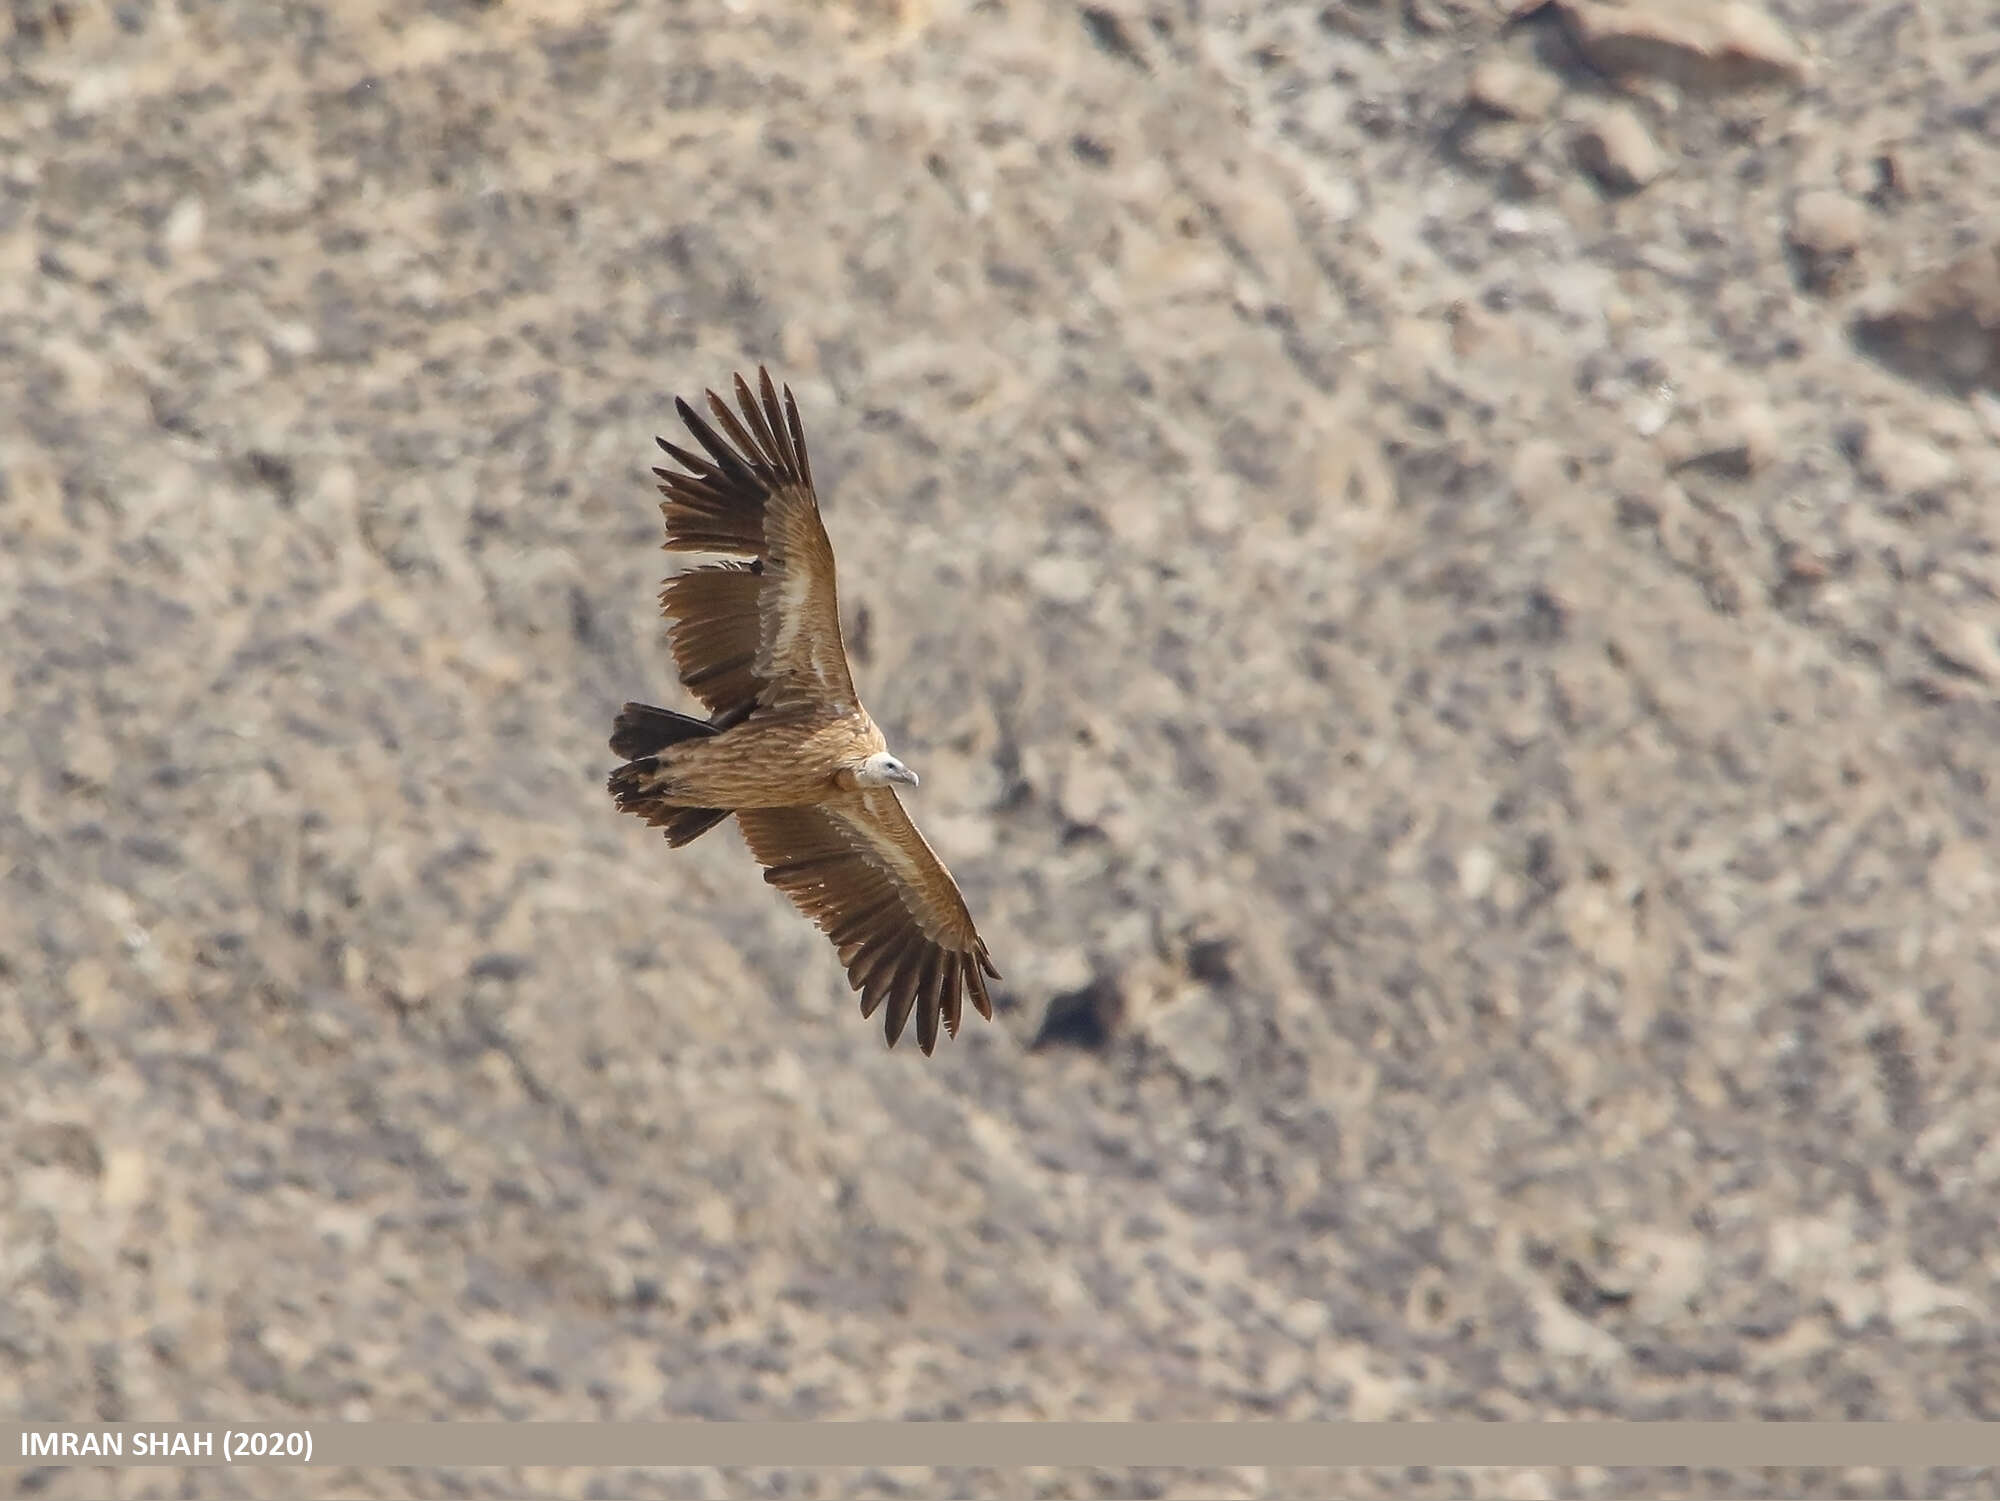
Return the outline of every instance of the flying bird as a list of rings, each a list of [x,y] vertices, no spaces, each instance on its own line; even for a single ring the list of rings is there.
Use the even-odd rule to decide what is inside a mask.
[[[833,943],[866,1018],[885,1006],[886,1041],[893,1047],[914,1014],[920,1050],[932,1054],[941,1026],[956,1037],[966,995],[984,1019],[993,1016],[987,980],[999,978],[956,883],[905,812],[895,789],[919,785],[861,703],[852,682],[838,619],[834,556],[822,521],[795,399],[760,367],[758,396],[735,377],[740,417],[711,390],[706,397],[721,434],[681,399],[675,409],[706,456],[656,440],[685,473],[658,468],[668,551],[723,556],[668,578],[659,597],[681,683],[711,711],[706,719],[627,702],[615,722],[610,747],[624,762],[607,781],[617,807],[663,829],[670,846],[682,847],[733,815],[767,882],[781,890]]]

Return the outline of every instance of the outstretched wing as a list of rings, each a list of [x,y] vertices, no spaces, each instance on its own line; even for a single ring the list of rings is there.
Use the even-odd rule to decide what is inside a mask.
[[[919,1048],[928,1056],[936,1046],[940,1020],[955,1038],[967,993],[982,1018],[993,1016],[987,979],[999,977],[954,881],[889,788],[870,788],[808,807],[741,810],[738,823],[768,882],[780,889],[831,939],[867,1018],[886,1002],[885,1035],[893,1047],[914,1012]]]
[[[840,631],[833,553],[820,514],[796,403],[788,386],[781,402],[767,370],[759,369],[761,400],[738,375],[735,390],[741,417],[711,390],[707,398],[721,434],[680,399],[675,408],[706,456],[657,440],[686,473],[658,469],[668,551],[734,554],[742,560],[693,569],[666,582],[660,598],[683,683],[715,713],[817,708],[848,712],[858,707]]]

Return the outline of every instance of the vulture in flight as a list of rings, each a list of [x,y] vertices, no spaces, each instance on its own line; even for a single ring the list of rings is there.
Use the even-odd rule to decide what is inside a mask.
[[[892,754],[852,684],[838,619],[834,555],[822,523],[796,403],[761,367],[758,394],[736,376],[737,413],[711,390],[707,400],[720,432],[681,399],[675,407],[704,455],[656,440],[685,473],[658,468],[668,551],[723,556],[668,578],[659,597],[681,683],[711,711],[707,720],[637,703],[624,704],[609,744],[623,763],[607,781],[617,807],[663,829],[670,846],[681,847],[733,815],[767,882],[780,889],[831,939],[866,1018],[884,1007],[886,1040],[893,1047],[914,1014],[919,1048],[931,1055],[941,1027],[956,1037],[966,995],[983,1018],[993,1015],[987,980],[1000,978],[952,877],[913,824],[894,790],[919,778]]]

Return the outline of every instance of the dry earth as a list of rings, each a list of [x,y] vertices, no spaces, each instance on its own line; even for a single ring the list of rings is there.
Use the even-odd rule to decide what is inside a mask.
[[[0,1406],[34,1418],[2000,1417],[2000,862],[1992,811],[2000,757],[2000,12],[1987,0],[1503,4],[1471,0],[778,3],[13,0],[0,105]],[[672,697],[652,597],[663,563],[647,469],[671,401],[763,359],[797,388],[823,477],[864,694],[924,781],[916,811],[964,884],[1006,976],[1003,1011],[926,1060],[860,1021],[826,946],[762,882],[731,831],[675,855],[604,797],[608,721],[622,697]],[[1145,1473],[31,1472],[33,1495],[1243,1495],[1992,1494],[1988,1473],[1682,1472]]]

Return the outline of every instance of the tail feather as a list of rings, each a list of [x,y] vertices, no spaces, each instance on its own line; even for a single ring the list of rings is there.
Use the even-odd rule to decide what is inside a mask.
[[[686,715],[647,705],[627,702],[615,722],[609,747],[623,760],[630,761],[653,755],[672,744],[717,733],[709,722]]]
[[[627,761],[608,775],[607,787],[620,810],[644,818],[649,826],[662,828],[671,847],[685,846],[728,818],[731,811],[675,805],[661,798],[657,774],[663,769],[658,751],[681,742],[718,733],[716,727],[703,720],[646,705],[627,702],[616,721],[610,747]]]
[[[650,812],[655,806],[666,807],[660,800],[658,789],[650,779],[661,767],[657,756],[647,756],[629,762],[613,770],[607,780],[607,787],[620,810],[642,815]]]

